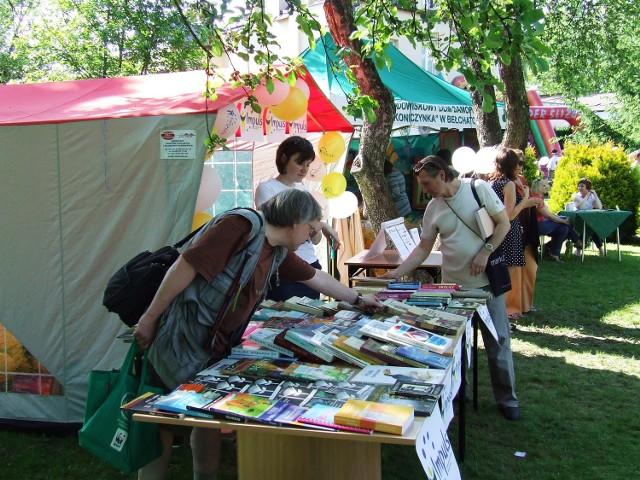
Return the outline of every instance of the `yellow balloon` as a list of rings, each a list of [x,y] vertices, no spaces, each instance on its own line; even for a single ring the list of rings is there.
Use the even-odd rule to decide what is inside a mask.
[[[395,152],[394,152],[390,155],[389,160],[391,163],[395,163],[398,159],[398,154]]]
[[[332,131],[330,132],[326,132],[320,139],[318,145],[318,150],[320,158],[322,159],[324,163],[332,163],[338,160],[345,151],[346,147],[343,137],[339,132]]]
[[[282,102],[269,108],[273,115],[279,119],[290,122],[298,119],[304,115],[307,110],[308,104],[308,99],[301,90],[295,87],[291,87],[287,98]]]
[[[324,196],[328,198],[334,198],[338,197],[344,193],[346,189],[346,179],[343,174],[336,172],[331,172],[324,177],[321,184],[321,190]]]
[[[199,212],[194,214],[192,225],[192,232],[199,228],[200,227],[205,224],[213,218],[212,215],[209,214],[205,212]]]

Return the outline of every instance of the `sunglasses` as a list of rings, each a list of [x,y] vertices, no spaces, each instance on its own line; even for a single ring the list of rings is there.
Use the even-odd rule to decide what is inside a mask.
[[[414,175],[418,175],[418,174],[421,170],[426,169],[436,171],[442,170],[442,166],[433,160],[426,160],[425,162],[423,158],[417,165],[414,166],[413,172],[414,170]]]

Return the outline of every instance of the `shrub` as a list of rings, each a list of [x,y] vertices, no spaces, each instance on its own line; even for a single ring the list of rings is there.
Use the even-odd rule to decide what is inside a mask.
[[[523,175],[529,185],[537,178],[541,177],[542,175],[538,167],[536,157],[535,149],[531,146],[527,146],[527,147],[524,153],[525,155],[525,164],[523,170]]]
[[[621,238],[628,241],[632,238],[636,231],[638,224],[638,208],[640,204],[640,169],[632,169],[629,163],[627,154],[623,150],[610,143],[599,145],[593,144],[589,145],[566,143],[564,149],[564,155],[560,160],[555,175],[549,202],[549,208],[553,211],[560,211],[570,201],[577,190],[577,185],[580,178],[586,177],[591,181],[602,202],[605,209],[614,209],[618,207],[622,210],[627,210],[635,213],[620,228]]]

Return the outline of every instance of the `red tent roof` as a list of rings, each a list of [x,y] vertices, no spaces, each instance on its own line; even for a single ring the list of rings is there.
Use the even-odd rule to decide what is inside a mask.
[[[107,119],[165,115],[215,113],[218,109],[244,97],[244,92],[241,88],[234,89],[226,85],[215,90],[219,97],[214,101],[203,99],[207,77],[204,71],[183,72],[138,76],[0,86],[0,126],[45,124]],[[327,130],[351,132],[353,127],[319,89],[308,71],[304,78],[310,88],[307,125],[309,133]]]

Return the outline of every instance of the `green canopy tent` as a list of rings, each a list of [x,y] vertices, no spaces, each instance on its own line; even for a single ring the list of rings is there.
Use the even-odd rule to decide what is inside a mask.
[[[390,68],[383,67],[377,69],[384,84],[392,91],[396,105],[396,115],[394,130],[404,127],[418,128],[420,133],[430,130],[475,128],[471,99],[469,93],[446,82],[419,67],[392,45],[388,45],[386,52],[391,60]],[[330,34],[326,34],[318,40],[315,50],[306,49],[301,55],[306,68],[310,71],[325,94],[337,106],[346,105],[346,93],[351,93],[354,86],[336,66],[342,62],[335,56],[336,46]],[[356,127],[362,120],[348,117]]]

